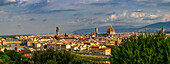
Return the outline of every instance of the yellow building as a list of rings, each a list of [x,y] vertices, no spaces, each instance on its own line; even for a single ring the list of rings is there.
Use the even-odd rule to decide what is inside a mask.
[[[11,41],[7,42],[5,39],[5,42],[4,40],[2,44],[4,45],[11,44],[21,44],[23,42],[19,41]]]
[[[109,55],[111,55],[111,48],[100,48],[99,50],[100,54]]]
[[[91,46],[99,46],[99,43],[90,43]]]

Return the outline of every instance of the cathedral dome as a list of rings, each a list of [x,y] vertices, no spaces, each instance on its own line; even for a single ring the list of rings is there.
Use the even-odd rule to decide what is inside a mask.
[[[107,31],[107,33],[113,33],[111,32],[115,33],[115,31],[113,27],[112,26],[111,24],[109,28]]]

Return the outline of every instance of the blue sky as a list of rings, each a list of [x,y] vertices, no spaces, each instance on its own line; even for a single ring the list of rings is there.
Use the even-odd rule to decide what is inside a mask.
[[[110,24],[115,25],[131,25],[137,27],[155,23],[160,22],[165,22],[170,21],[170,0],[0,0],[0,35],[22,34],[32,34],[51,33],[55,33],[55,27],[58,26],[60,27],[60,32],[63,33],[69,33],[75,30],[87,28],[91,28],[105,26],[109,26]]]

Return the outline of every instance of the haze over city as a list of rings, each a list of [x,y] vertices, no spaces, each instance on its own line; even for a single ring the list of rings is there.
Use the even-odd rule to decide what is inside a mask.
[[[61,30],[60,34],[61,33],[71,33],[71,32],[79,29],[92,28],[112,25],[114,26],[127,25],[137,27],[144,26],[155,23],[160,22],[165,22],[170,21],[170,0],[0,0],[0,34],[3,35],[7,35],[28,34],[32,34],[51,33],[55,33],[55,27],[59,26]]]

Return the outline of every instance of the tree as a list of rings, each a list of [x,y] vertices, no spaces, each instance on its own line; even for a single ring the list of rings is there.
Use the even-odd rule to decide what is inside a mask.
[[[23,55],[19,53],[14,50],[7,50],[5,53],[6,55],[10,57],[12,61],[14,61],[15,64],[18,64],[22,61],[20,59],[22,58],[24,61],[25,57],[21,56]]]
[[[119,47],[113,49],[111,54],[112,54],[110,58],[110,63],[113,64],[122,64],[126,63],[131,64],[163,64],[161,63],[169,64],[170,62],[170,54],[169,56],[170,50],[170,38],[169,36],[166,40],[165,34],[163,34],[159,32],[160,33],[157,33],[153,35],[149,34],[151,33],[146,33],[145,35],[141,35],[137,36],[136,35],[126,39],[123,39],[122,42],[123,42],[121,46],[117,46]]]
[[[46,50],[35,51],[33,55],[32,59],[35,64],[84,64],[82,63],[87,64],[95,64],[98,62],[94,63],[96,62],[91,61],[88,59],[80,58],[82,57],[69,53],[71,52],[65,51],[60,51],[56,49],[55,51],[51,48],[50,48]]]
[[[5,47],[4,52],[7,52],[7,49]]]
[[[11,59],[10,57],[6,55],[2,52],[0,50],[0,58],[3,62],[4,64],[8,63]]]

